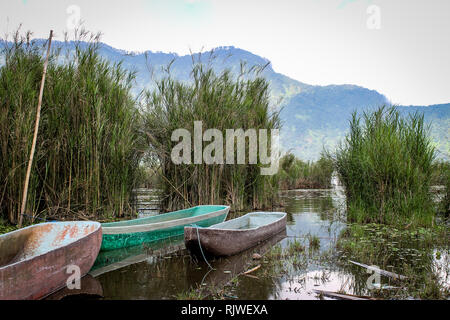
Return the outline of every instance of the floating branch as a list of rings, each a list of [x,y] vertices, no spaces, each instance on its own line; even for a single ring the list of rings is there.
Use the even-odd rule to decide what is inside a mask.
[[[346,294],[334,292],[319,290],[314,289],[315,292],[321,294],[321,295],[339,299],[344,300],[377,300],[374,298],[368,297],[364,297]]]
[[[373,271],[378,272],[378,273],[391,278],[399,280],[403,280],[407,279],[407,277],[402,275],[380,269],[373,266],[370,266],[360,263],[350,260],[348,261],[354,264]]]

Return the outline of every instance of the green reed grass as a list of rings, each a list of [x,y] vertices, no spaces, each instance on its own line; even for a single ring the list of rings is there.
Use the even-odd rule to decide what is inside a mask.
[[[31,174],[27,208],[28,215],[63,219],[81,215],[86,217],[113,216],[122,216],[129,211],[128,201],[136,176],[136,172],[140,160],[143,140],[138,132],[140,121],[130,91],[135,75],[125,71],[120,64],[111,64],[98,55],[98,38],[92,36],[87,46],[81,46],[79,41],[68,43],[70,50],[63,53],[57,47],[53,49],[50,58],[43,99],[40,125],[35,156]],[[3,41],[2,57],[4,62],[0,70],[0,215],[12,223],[16,223],[20,213],[20,204],[28,157],[32,139],[39,88],[43,67],[42,43],[30,42],[16,32],[12,42]]]
[[[441,159],[433,163],[433,173],[431,179],[431,184],[437,186],[443,186],[443,196],[441,200],[438,205],[438,212],[444,214],[445,217],[448,217],[450,214],[450,162]]]
[[[315,162],[309,161],[305,162],[299,159],[292,154],[288,153],[280,159],[280,166],[281,168],[279,172],[280,188],[283,189],[292,189],[331,188],[331,179],[333,171],[333,161],[324,153],[322,154],[319,160]]]
[[[191,205],[204,204],[230,204],[233,210],[243,210],[247,208],[262,208],[272,206],[277,196],[278,180],[273,177],[260,175],[260,161],[256,164],[229,165],[225,164],[185,164],[175,165],[171,159],[171,150],[178,142],[171,142],[172,131],[183,128],[191,132],[192,138],[194,121],[203,121],[203,130],[214,128],[225,134],[226,129],[276,129],[280,127],[280,120],[277,112],[271,112],[269,106],[269,91],[267,81],[259,76],[257,69],[245,70],[236,78],[228,69],[218,74],[206,65],[193,60],[191,76],[192,82],[187,84],[173,79],[170,73],[164,78],[156,82],[157,90],[146,93],[142,102],[144,112],[146,132],[153,151],[152,157],[160,168],[165,196],[162,207],[169,211]],[[248,145],[246,141],[246,158],[248,164]],[[204,141],[203,150],[210,143]],[[224,158],[226,153],[224,141]]]
[[[372,222],[406,226],[413,225],[429,226],[433,224],[435,209],[430,190],[430,177],[432,173],[432,164],[435,157],[435,151],[430,141],[429,132],[429,127],[425,126],[423,115],[416,113],[403,119],[395,107],[381,107],[373,112],[365,112],[361,117],[354,113],[350,122],[350,131],[345,140],[338,148],[334,156],[334,162],[341,181],[345,189],[347,200],[347,216],[350,221],[361,222]]]

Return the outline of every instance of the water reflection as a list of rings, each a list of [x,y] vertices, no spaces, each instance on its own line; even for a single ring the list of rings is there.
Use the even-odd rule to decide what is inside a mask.
[[[47,300],[58,300],[93,299],[99,299],[103,297],[103,289],[101,284],[99,280],[88,274],[81,279],[79,284],[79,288],[68,288],[67,286],[60,290],[52,294],[45,298]]]
[[[176,256],[155,256],[155,252],[149,253],[144,250],[138,255],[129,257],[121,261],[94,270],[90,273],[96,275],[103,285],[105,299],[173,299],[180,293],[202,285],[216,287],[223,286],[237,274],[242,273],[255,252],[263,254],[287,235],[284,230],[265,242],[238,255],[213,260],[208,262],[213,266],[214,270],[209,270],[205,262],[193,260],[185,250],[180,250]]]
[[[338,291],[358,295],[374,295],[367,287],[368,274],[364,268],[350,264],[348,260],[354,258],[346,256],[335,247],[342,231],[346,228],[343,192],[337,184],[333,190],[294,190],[285,192],[281,195],[286,205],[284,209],[288,214],[288,224],[285,232],[254,248],[235,256],[209,261],[215,270],[211,271],[205,262],[193,260],[183,248],[183,237],[171,239],[169,243],[156,243],[120,251],[101,253],[91,273],[102,284],[104,299],[174,299],[181,293],[204,285],[208,286],[221,287],[228,283],[234,276],[246,270],[251,265],[261,263],[262,267],[250,277],[240,276],[232,295],[240,299],[320,299],[314,290]],[[373,246],[377,248],[376,259],[388,266],[388,270],[394,272],[405,264],[425,269],[434,264],[435,273],[448,284],[449,275],[448,248],[421,248],[420,243],[401,239],[385,239],[374,234],[372,239],[355,239],[355,241],[372,241]],[[286,261],[282,261],[274,266],[267,265],[262,261],[252,261],[253,252],[265,253],[276,245],[287,248],[292,241],[299,241],[306,249]],[[309,249],[309,239],[311,235],[318,237],[320,244],[316,250]],[[383,285],[390,282],[383,277]],[[368,264],[372,261],[359,261]]]
[[[303,274],[291,278],[282,282],[280,288],[274,294],[269,296],[269,299],[286,300],[284,299],[294,300],[315,300],[319,298],[317,292],[313,291],[319,289],[321,290],[337,292],[343,290],[346,292],[352,292],[351,284],[355,281],[353,275],[335,271],[331,271],[324,269],[326,270],[319,270],[309,271]],[[325,297],[324,297],[324,299],[330,299]]]

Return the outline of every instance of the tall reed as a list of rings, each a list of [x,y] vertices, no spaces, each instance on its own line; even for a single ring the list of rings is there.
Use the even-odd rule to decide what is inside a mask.
[[[214,128],[225,134],[226,129],[276,129],[280,127],[280,120],[277,112],[271,112],[269,106],[269,94],[267,81],[260,77],[256,69],[244,70],[236,77],[228,69],[218,74],[204,64],[193,60],[191,83],[183,83],[173,79],[170,74],[157,82],[157,91],[147,92],[141,105],[144,112],[146,132],[154,152],[153,157],[160,167],[165,196],[163,202],[163,207],[168,211],[192,205],[226,203],[231,205],[233,210],[243,210],[247,208],[262,208],[271,206],[277,197],[278,183],[273,177],[260,175],[260,158],[257,164],[229,165],[225,164],[174,164],[171,159],[171,150],[179,142],[171,142],[172,131],[181,128],[187,129],[193,137],[193,129],[194,121],[203,121],[203,130]],[[246,141],[246,159],[248,160],[249,145]],[[203,142],[204,149],[210,142]]]
[[[430,190],[430,179],[435,152],[429,137],[429,128],[425,126],[423,115],[416,113],[403,119],[395,107],[381,107],[374,112],[366,112],[361,116],[353,113],[350,123],[350,131],[345,140],[338,148],[334,156],[334,161],[340,180],[344,186],[347,198],[348,219],[357,222],[373,222],[407,226],[412,224],[427,226],[432,225],[435,208]]]
[[[66,44],[70,50],[64,53],[57,49],[53,50],[50,58],[42,106],[41,121],[34,162],[30,182],[27,215],[65,219],[80,217],[121,216],[130,211],[128,200],[133,187],[144,141],[139,131],[140,119],[130,92],[135,75],[126,71],[118,64],[111,64],[98,55],[98,38],[92,36],[86,47],[77,41]],[[28,41],[29,37],[23,37],[16,33],[12,42],[3,42],[2,58],[5,62],[0,71],[0,214],[15,224],[19,215],[21,194],[32,136],[35,112],[43,66],[42,43]]]
[[[280,185],[281,189],[298,189],[305,188],[309,189],[314,188],[330,188],[332,175],[334,169],[332,160],[324,152],[321,156],[320,159],[314,162],[310,161],[305,162],[297,158],[294,154],[289,153],[281,158],[279,175],[280,179]]]

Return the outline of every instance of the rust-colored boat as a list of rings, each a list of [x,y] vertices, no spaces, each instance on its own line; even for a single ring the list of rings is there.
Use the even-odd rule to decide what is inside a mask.
[[[78,266],[81,277],[88,273],[94,263],[100,249],[102,238],[101,223],[86,221],[77,221],[75,222],[55,222],[39,224],[8,233],[0,236],[0,300],[10,300],[41,299],[66,286],[68,279],[76,274]]]
[[[217,224],[211,226],[207,228],[202,228],[194,226],[190,227],[185,227],[184,231],[186,248],[194,255],[201,253],[206,255],[221,256],[228,256],[233,255],[252,247],[282,231],[286,226],[286,213],[280,212],[252,212],[241,217]],[[199,242],[201,246],[200,251]]]

